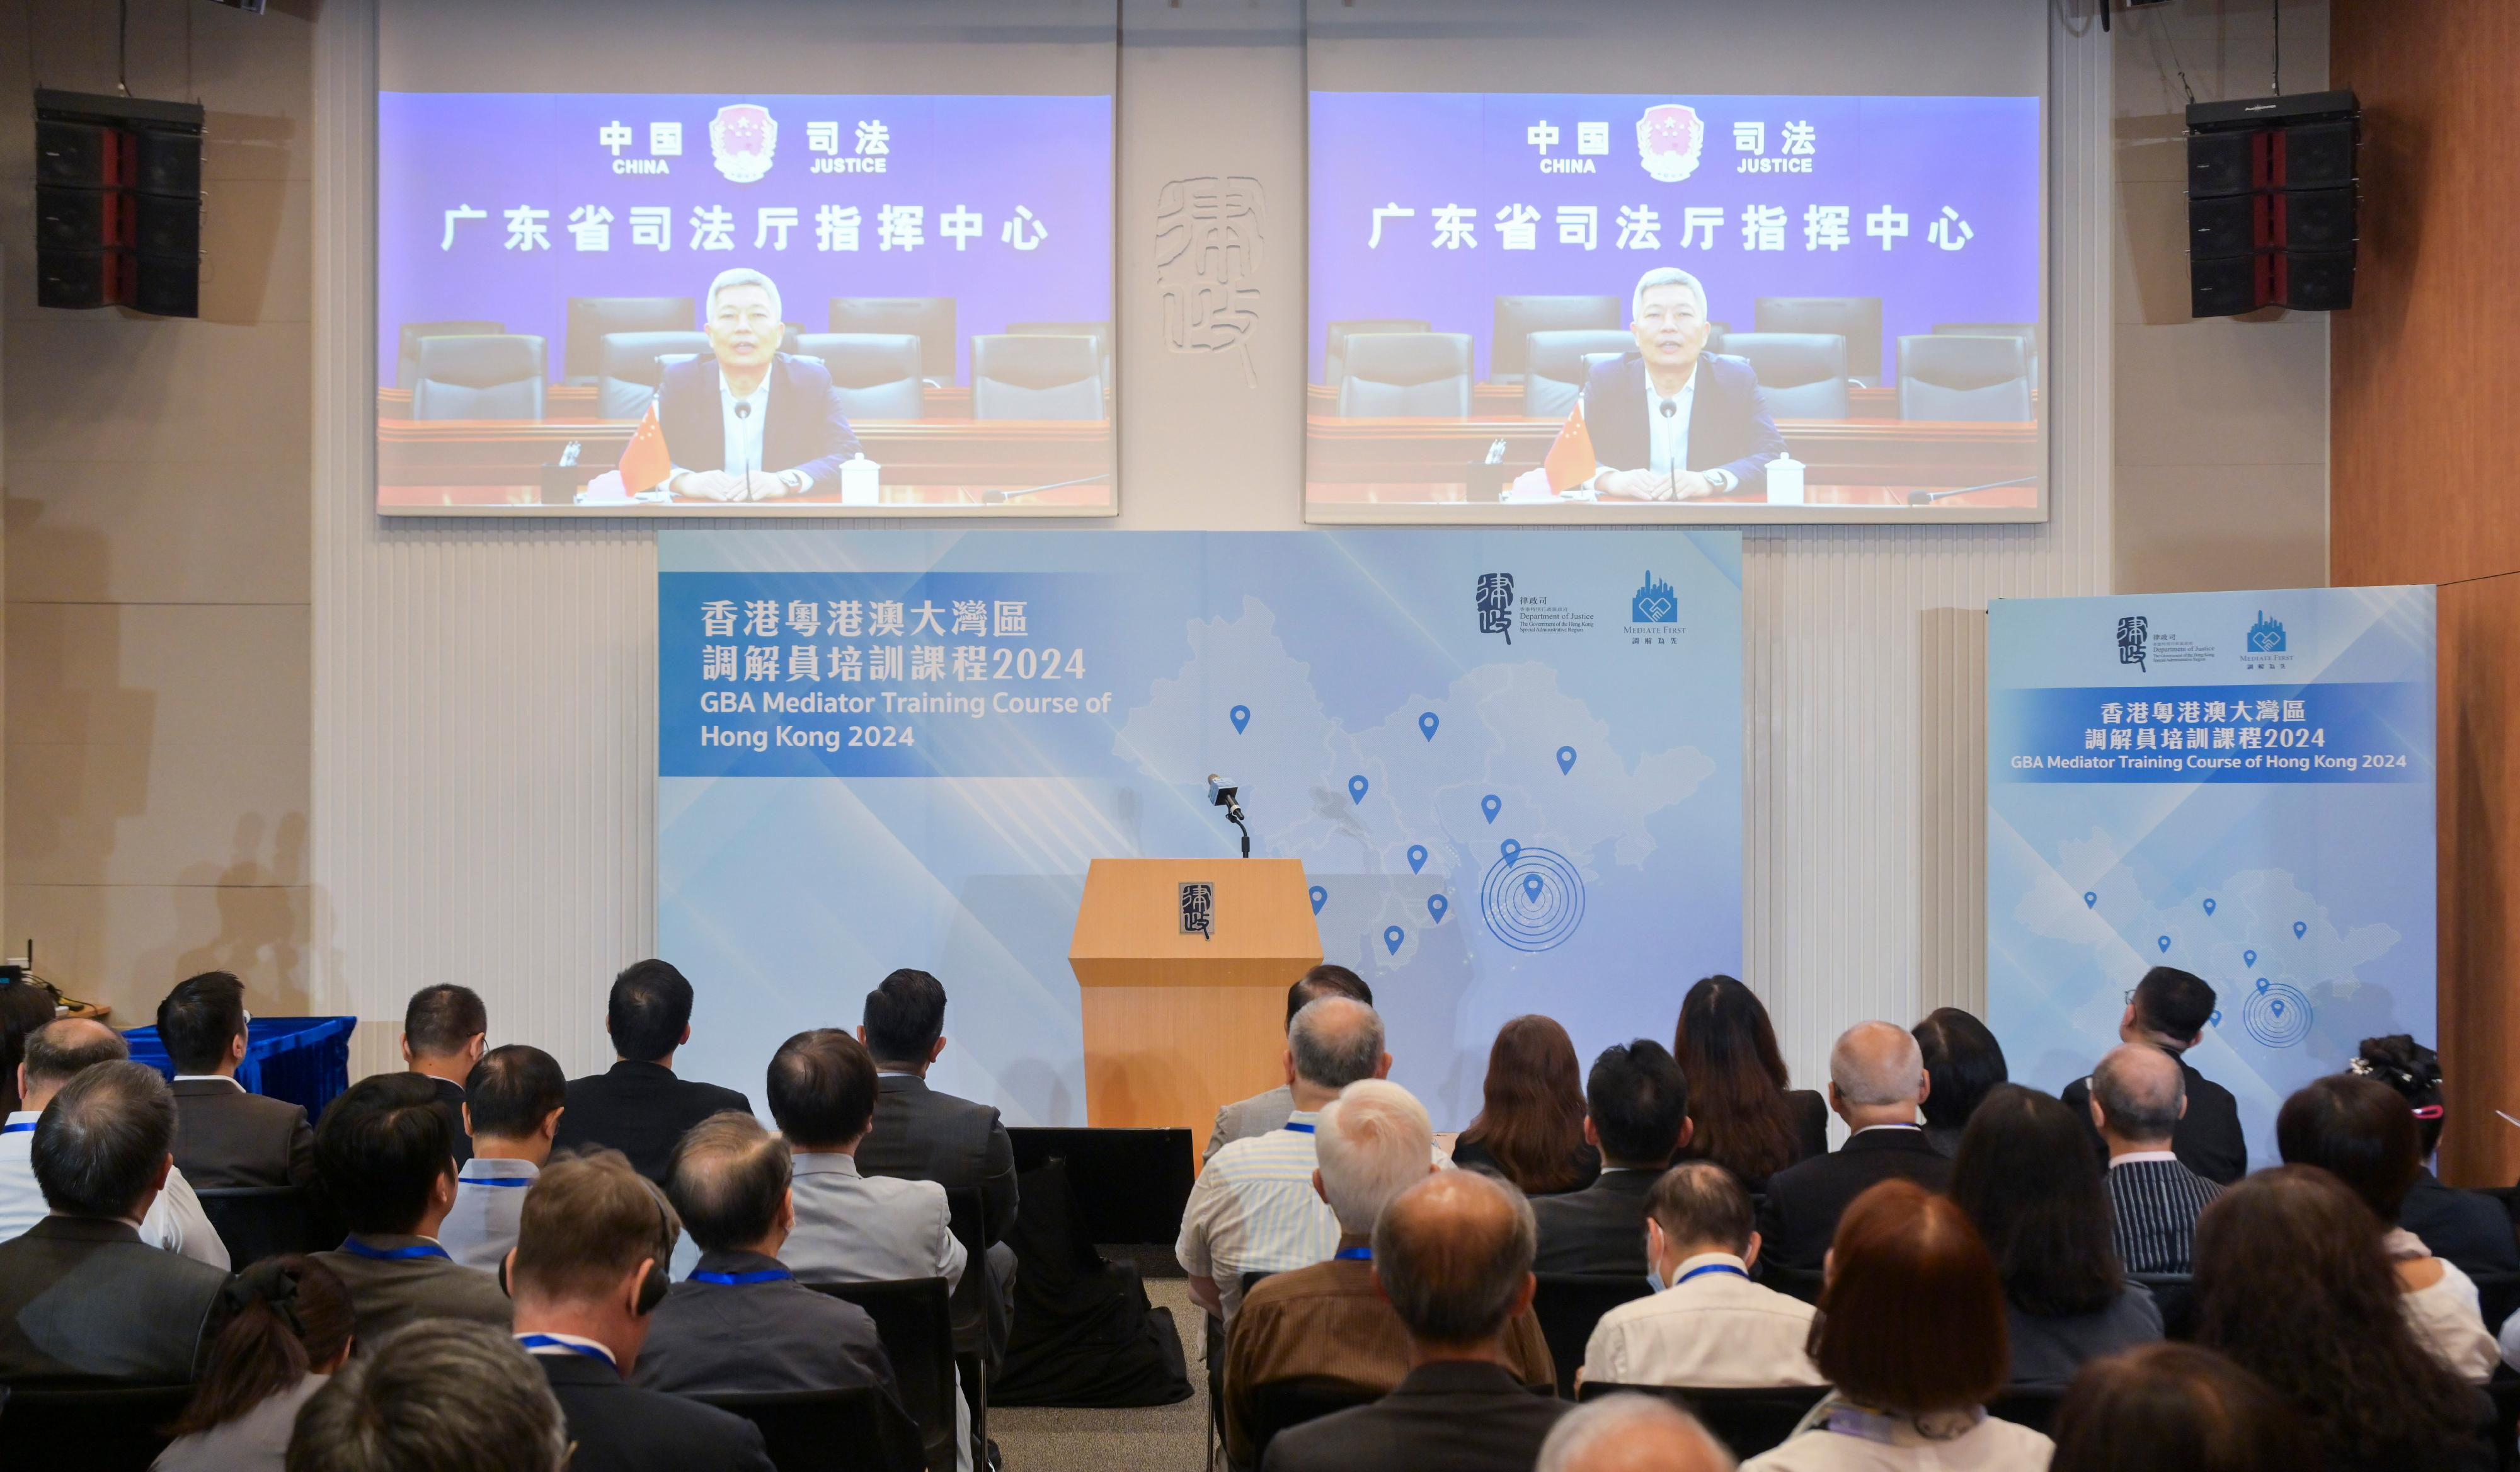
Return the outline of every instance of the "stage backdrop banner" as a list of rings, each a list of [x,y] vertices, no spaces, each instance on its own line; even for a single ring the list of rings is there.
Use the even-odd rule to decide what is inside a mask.
[[[658,946],[694,978],[699,1000],[682,1070],[760,1095],[764,1065],[783,1038],[805,1027],[857,1025],[865,993],[895,966],[934,971],[952,997],[938,1086],[998,1104],[1015,1124],[1085,1123],[1080,995],[1066,957],[1091,859],[1231,854],[1237,838],[1205,792],[1211,771],[1238,784],[1258,855],[1303,860],[1327,956],[1372,984],[1401,1081],[1453,1128],[1476,1112],[1489,1043],[1506,1019],[1539,1010],[1564,1023],[1584,1056],[1639,1035],[1667,1040],[1688,982],[1739,967],[1742,784],[1741,543],[1737,532],[940,533],[803,531],[666,532],[659,543]]]
[[[2117,1038],[2130,989],[2149,967],[2167,963],[2206,978],[2221,1003],[2189,1061],[2236,1094],[2254,1167],[2275,1163],[2273,1116],[2292,1089],[2344,1067],[2362,1037],[2407,1032],[2428,1045],[2435,1040],[2435,590],[2407,586],[1994,602],[1989,615],[1988,1017],[2016,1080],[2051,1091],[2086,1074]]]

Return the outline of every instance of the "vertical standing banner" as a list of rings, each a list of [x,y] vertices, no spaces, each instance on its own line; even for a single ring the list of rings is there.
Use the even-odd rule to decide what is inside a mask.
[[[1988,984],[1990,1016],[2016,1081],[2052,1090],[2083,1075],[2115,1043],[2130,989],[2151,965],[2170,964],[2206,978],[2221,1003],[2190,1062],[2236,1094],[2254,1167],[2274,1162],[2273,1116],[2290,1090],[2344,1066],[2362,1037],[2401,1032],[2435,1042],[2435,592],[2426,586],[2000,601],[1990,607]]]
[[[1326,956],[1367,977],[1387,1023],[1396,1076],[1452,1127],[1474,1113],[1495,1029],[1524,1011],[1558,1017],[1584,1051],[1669,1029],[1688,982],[1740,964],[1741,791],[1740,538],[1737,532],[1141,533],[667,532],[659,543],[658,943],[700,992],[687,1063],[695,1075],[752,1089],[779,1041],[805,1027],[856,1025],[866,991],[895,966],[933,970],[952,997],[939,1085],[999,1104],[1016,1124],[1085,1122],[1080,994],[1066,959],[1088,863],[1098,857],[1230,855],[1238,838],[1206,797],[1210,772],[1238,785],[1257,855],[1302,860]]]

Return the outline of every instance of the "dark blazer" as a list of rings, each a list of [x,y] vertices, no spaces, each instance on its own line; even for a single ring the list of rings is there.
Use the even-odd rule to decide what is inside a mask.
[[[564,1110],[557,1127],[554,1149],[585,1152],[598,1147],[619,1149],[642,1175],[661,1184],[669,1166],[672,1149],[689,1128],[714,1114],[730,1111],[753,1113],[745,1094],[706,1082],[683,1080],[659,1063],[619,1060],[606,1074],[571,1080],[566,1086]]]
[[[2434,1256],[2444,1258],[2469,1275],[2520,1271],[2520,1249],[2508,1212],[2497,1198],[2445,1186],[2429,1169],[2422,1172],[2401,1207],[2399,1224],[2418,1237]]]
[[[750,469],[775,474],[795,468],[813,479],[820,489],[835,490],[838,467],[860,448],[827,366],[778,353],[769,371],[763,464]],[[657,398],[659,422],[674,465],[685,470],[742,469],[726,463],[725,419],[719,366],[714,356],[704,355],[664,370]]]
[[[936,1091],[915,1075],[886,1074],[878,1076],[878,1095],[872,1129],[854,1157],[862,1174],[929,1180],[949,1188],[977,1187],[982,1195],[985,1240],[992,1245],[1004,1239],[1013,1224],[1017,1203],[1017,1186],[1010,1137],[996,1108]]]
[[[1821,1267],[1843,1211],[1864,1191],[1882,1180],[1905,1177],[1937,1192],[1948,1188],[1954,1164],[1935,1150],[1920,1128],[1878,1128],[1856,1133],[1839,1150],[1801,1163],[1770,1177],[1760,1220],[1764,1260],[1781,1266],[1814,1269]]]
[[[227,1080],[189,1079],[170,1084],[176,1114],[175,1164],[194,1188],[265,1187],[309,1184],[314,1177],[313,1133],[303,1106],[251,1093]]]
[[[1575,1173],[1571,1182],[1552,1191],[1537,1195],[1560,1195],[1585,1190],[1598,1179],[1601,1169],[1600,1157],[1596,1147],[1579,1142],[1571,1159]],[[1503,1178],[1507,1174],[1494,1156],[1481,1141],[1457,1140],[1450,1159],[1457,1168],[1480,1170]]]
[[[44,1377],[101,1377],[150,1384],[181,1384],[195,1379],[219,1326],[219,1302],[229,1274],[197,1261],[143,1244],[129,1222],[48,1215],[16,1238],[0,1243],[0,1382]]]
[[[497,1274],[463,1266],[444,1257],[431,1255],[400,1259],[377,1259],[338,1249],[311,1255],[338,1276],[349,1294],[355,1321],[354,1355],[366,1355],[398,1329],[427,1318],[457,1318],[503,1327],[512,1320],[512,1306]],[[417,1247],[427,1240],[416,1236],[357,1233],[352,1236],[366,1247],[387,1251]]]
[[[1766,465],[1786,448],[1747,359],[1701,352],[1695,374],[1688,442],[1688,470],[1724,469],[1735,477],[1744,492],[1764,493]],[[1647,420],[1650,386],[1642,356],[1632,351],[1594,369],[1581,394],[1585,424],[1598,463],[1607,469],[1648,468],[1651,458]]]
[[[447,1120],[453,1142],[454,1158],[459,1167],[472,1158],[472,1149],[464,1115],[465,1091],[462,1085],[435,1076],[424,1076],[428,1078],[437,1094],[436,1105]]]
[[[1642,1278],[1648,1268],[1644,1241],[1645,1198],[1660,1173],[1649,1170],[1630,1170],[1606,1167],[1591,1186],[1575,1192],[1533,1199],[1531,1203],[1538,1228],[1535,1272],[1621,1274]]]
[[[570,1472],[774,1472],[760,1432],[753,1422],[693,1400],[627,1385],[608,1363],[579,1354],[535,1356],[563,1413],[568,1438],[576,1445],[568,1465]]]
[[[2230,1185],[2248,1173],[2246,1139],[2237,1116],[2236,1101],[2229,1091],[2202,1076],[2182,1059],[2181,1063],[2187,1105],[2173,1133],[2172,1150],[2192,1172],[2219,1185]],[[2091,1120],[2089,1075],[2066,1085],[2060,1096],[2092,1131],[2092,1145],[2104,1162],[2107,1153]]]
[[[1530,1472],[1548,1433],[1572,1404],[1527,1391],[1504,1367],[1489,1362],[1440,1361],[1414,1368],[1385,1399],[1286,1429],[1273,1439],[1262,1460],[1262,1472]]]
[[[644,1388],[674,1393],[819,1390],[878,1386],[898,1402],[896,1379],[872,1318],[864,1309],[788,1278],[756,1283],[719,1284],[688,1279],[674,1284],[653,1314],[632,1378]],[[783,1270],[779,1260],[749,1253],[702,1252],[697,1270],[734,1275]]]

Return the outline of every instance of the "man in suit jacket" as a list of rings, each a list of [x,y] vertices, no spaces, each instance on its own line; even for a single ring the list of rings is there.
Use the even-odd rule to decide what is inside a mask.
[[[1734,492],[1764,494],[1766,466],[1786,448],[1747,360],[1703,352],[1711,328],[1704,288],[1695,277],[1675,267],[1657,267],[1642,274],[1634,292],[1632,331],[1639,350],[1596,367],[1583,389],[1580,407],[1598,469],[1590,483],[1602,495],[1642,500],[1686,500]]]
[[[1867,1022],[1847,1031],[1837,1039],[1830,1056],[1829,1105],[1849,1127],[1851,1136],[1837,1151],[1797,1164],[1770,1177],[1760,1227],[1769,1262],[1791,1268],[1821,1268],[1844,1209],[1865,1190],[1883,1179],[1906,1178],[1938,1192],[1948,1187],[1953,1162],[1940,1154],[1922,1132],[1917,1114],[1929,1084],[1918,1044],[1907,1030],[1888,1022]]]
[[[218,1268],[142,1243],[138,1227],[171,1170],[175,1113],[167,1086],[152,1068],[125,1060],[100,1063],[81,1071],[54,1096],[33,1132],[32,1163],[51,1214],[0,1248],[0,1381],[95,1376],[157,1385],[195,1379],[219,1325],[218,1309],[229,1276]]]
[[[125,1038],[101,1022],[67,1017],[44,1025],[26,1036],[17,1078],[21,1107],[0,1124],[0,1241],[19,1236],[46,1217],[50,1210],[33,1170],[31,1144],[43,1109],[73,1077],[97,1064],[125,1060],[129,1055]],[[179,1169],[170,1169],[165,1181],[139,1223],[139,1238],[147,1245],[182,1255],[226,1272],[231,1266],[230,1254]]]
[[[464,1318],[495,1325],[507,1323],[512,1306],[494,1276],[458,1265],[436,1236],[456,1198],[456,1173],[448,1128],[428,1081],[413,1073],[375,1075],[352,1085],[327,1110],[317,1137],[316,1157],[324,1185],[350,1230],[338,1249],[313,1255],[339,1277],[349,1293],[356,1321],[355,1353],[366,1353],[402,1326],[428,1318]]]
[[[2227,1187],[2248,1173],[2247,1146],[2232,1094],[2186,1064],[2184,1054],[2198,1042],[2216,1008],[2217,994],[2199,976],[2167,966],[2150,969],[2130,995],[2119,1031],[2123,1042],[2151,1044],[2180,1060],[2186,1106],[2177,1125],[2171,1147],[2182,1163],[2207,1180]],[[2069,1083],[2059,1096],[2087,1119],[2092,1084],[2089,1076]],[[2095,1149],[2106,1150],[2094,1135]]]
[[[1445,1170],[1398,1195],[1376,1221],[1372,1247],[1374,1275],[1409,1336],[1413,1368],[1384,1400],[1292,1427],[1277,1436],[1264,1454],[1262,1472],[1528,1472],[1566,1403],[1526,1391],[1508,1364],[1504,1342],[1508,1323],[1529,1307],[1537,1283],[1531,1272],[1536,1233],[1529,1205],[1513,1187],[1482,1173]]]
[[[1282,1128],[1294,1111],[1291,1085],[1282,1084],[1248,1098],[1220,1106],[1201,1159],[1201,1169],[1227,1143]],[[1319,996],[1343,995],[1372,1006],[1372,989],[1350,969],[1333,963],[1314,967],[1289,988],[1285,1019],[1289,1027],[1297,1011]]]
[[[529,1187],[510,1272],[515,1291],[515,1339],[539,1362],[565,1416],[574,1450],[570,1472],[769,1472],[772,1468],[761,1434],[751,1422],[690,1399],[631,1385],[656,1309],[666,1298],[665,1268],[677,1234],[662,1201],[618,1154],[608,1152],[552,1166]]]
[[[486,1050],[486,1008],[477,993],[457,984],[439,983],[421,989],[408,1001],[400,1048],[408,1069],[432,1081],[440,1110],[448,1118],[459,1167],[472,1156],[470,1127],[465,1116],[465,1082]]]
[[[2181,1067],[2173,1057],[2148,1043],[2128,1043],[2107,1054],[2091,1077],[2089,1117],[2109,1149],[2108,1189],[2113,1202],[2113,1243],[2124,1268],[2136,1272],[2185,1273],[2192,1270],[2192,1245],[2197,1219],[2223,1189],[2188,1169],[2172,1150],[2175,1127],[2185,1107]]]
[[[1531,1203],[1539,1232],[1538,1271],[1644,1276],[1647,1270],[1645,1232],[1647,1195],[1675,1153],[1690,1136],[1687,1081],[1677,1061],[1658,1043],[1642,1038],[1603,1050],[1588,1075],[1585,1138],[1601,1152],[1602,1170],[1593,1184],[1580,1191],[1542,1198]]]
[[[160,1039],[175,1069],[172,1089],[177,1117],[176,1161],[195,1188],[303,1186],[313,1179],[313,1132],[302,1106],[248,1093],[235,1077],[247,1054],[249,1016],[244,1005],[242,982],[232,973],[213,971],[181,982],[158,1006],[157,1020]]]
[[[555,1150],[583,1152],[597,1147],[620,1150],[643,1176],[661,1184],[675,1145],[689,1128],[717,1112],[752,1113],[747,1097],[736,1090],[676,1077],[672,1068],[675,1051],[688,1040],[695,991],[683,974],[664,960],[640,960],[617,975],[608,996],[607,1026],[618,1059],[608,1073],[570,1081],[555,1139]]]
[[[656,413],[674,467],[665,485],[677,495],[697,500],[748,501],[805,494],[819,484],[835,483],[839,466],[860,448],[826,366],[778,352],[785,334],[783,306],[777,287],[764,273],[739,266],[719,273],[708,290],[706,330],[713,355],[674,365],[661,375]]]
[[[517,1345],[507,1329],[454,1320],[434,1320],[414,1326],[331,1376],[303,1403],[296,1436],[322,1452],[308,1460],[332,1472],[408,1472],[412,1469],[500,1468],[504,1472],[586,1472],[587,1462],[571,1462],[563,1414],[537,1363]]]

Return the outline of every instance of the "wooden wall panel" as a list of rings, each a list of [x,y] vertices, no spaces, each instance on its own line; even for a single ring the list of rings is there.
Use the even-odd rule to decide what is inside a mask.
[[[2438,850],[2441,896],[2439,939],[2441,1044],[2451,1109],[2440,1159],[2444,1177],[2467,1185],[2502,1185],[2520,1178],[2520,1131],[2495,1116],[2498,1108],[2520,1115],[2520,994],[2510,983],[2520,972],[2520,574],[2447,584],[2440,589],[2439,779],[2442,816]]]

